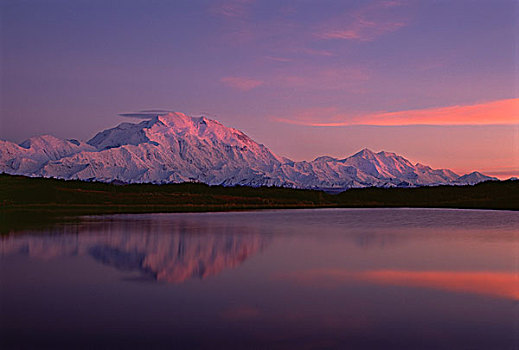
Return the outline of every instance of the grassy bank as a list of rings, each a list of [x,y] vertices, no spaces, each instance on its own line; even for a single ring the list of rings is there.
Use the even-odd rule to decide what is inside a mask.
[[[33,221],[38,222],[49,217],[122,213],[177,212],[216,211],[263,209],[341,207],[428,207],[519,210],[519,181],[487,182],[472,186],[445,186],[410,188],[373,188],[351,189],[339,194],[329,194],[322,191],[263,187],[258,188],[211,186],[193,183],[159,185],[145,184],[119,185],[93,182],[70,181],[7,175],[0,176],[0,219],[3,227],[17,225]]]

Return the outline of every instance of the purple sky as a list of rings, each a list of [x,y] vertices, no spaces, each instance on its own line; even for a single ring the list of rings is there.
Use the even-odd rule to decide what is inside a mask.
[[[365,147],[396,152],[416,161],[461,172],[477,170],[502,177],[519,175],[519,83],[518,64],[519,2],[514,0],[400,1],[246,1],[160,1],[58,0],[20,1],[0,0],[1,51],[0,138],[18,142],[36,134],[48,133],[64,138],[90,139],[96,132],[121,123],[118,113],[161,108],[195,115],[204,114],[243,131],[278,154],[295,160],[310,159],[320,155],[344,157]]]

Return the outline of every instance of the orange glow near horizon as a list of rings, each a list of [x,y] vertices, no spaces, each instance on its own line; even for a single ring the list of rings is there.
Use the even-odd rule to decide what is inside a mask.
[[[312,270],[289,276],[294,278],[297,282],[308,283],[321,282],[323,285],[348,282],[353,280],[385,285],[428,288],[447,291],[456,292],[485,295],[510,299],[515,300],[519,300],[519,279],[516,273],[504,272],[456,271],[416,271],[394,270],[372,270],[360,272],[338,269],[324,269],[322,270]]]
[[[453,106],[410,110],[391,112],[385,112],[368,114],[357,116],[350,116],[346,114],[335,114],[329,117],[327,121],[313,119],[311,113],[301,113],[302,117],[293,119],[287,118],[273,118],[279,122],[300,125],[328,127],[359,125],[386,126],[425,125],[449,126],[456,125],[508,125],[519,124],[519,98],[513,98],[471,105]]]

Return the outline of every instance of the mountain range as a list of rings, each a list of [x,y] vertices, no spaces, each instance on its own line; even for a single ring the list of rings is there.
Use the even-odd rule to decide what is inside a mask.
[[[163,183],[200,182],[212,185],[280,186],[293,188],[334,189],[344,189],[354,187],[406,187],[447,184],[473,184],[484,181],[498,179],[475,172],[461,176],[448,169],[435,169],[419,163],[414,164],[398,154],[383,151],[376,153],[366,148],[349,157],[342,159],[325,156],[319,157],[312,161],[293,161],[275,154],[265,146],[256,142],[237,129],[226,127],[217,121],[203,117],[193,117],[180,113],[168,113],[137,123],[123,123],[114,128],[100,132],[87,142],[72,139],[64,140],[48,135],[33,137],[19,144],[0,139],[0,173],[106,182],[141,183]]]

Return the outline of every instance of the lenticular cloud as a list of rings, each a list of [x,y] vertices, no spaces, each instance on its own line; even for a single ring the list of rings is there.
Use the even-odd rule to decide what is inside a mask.
[[[174,112],[169,110],[157,109],[153,109],[149,110],[143,110],[136,112],[124,113],[120,113],[119,116],[131,118],[146,119],[155,118],[153,117],[167,115]]]

